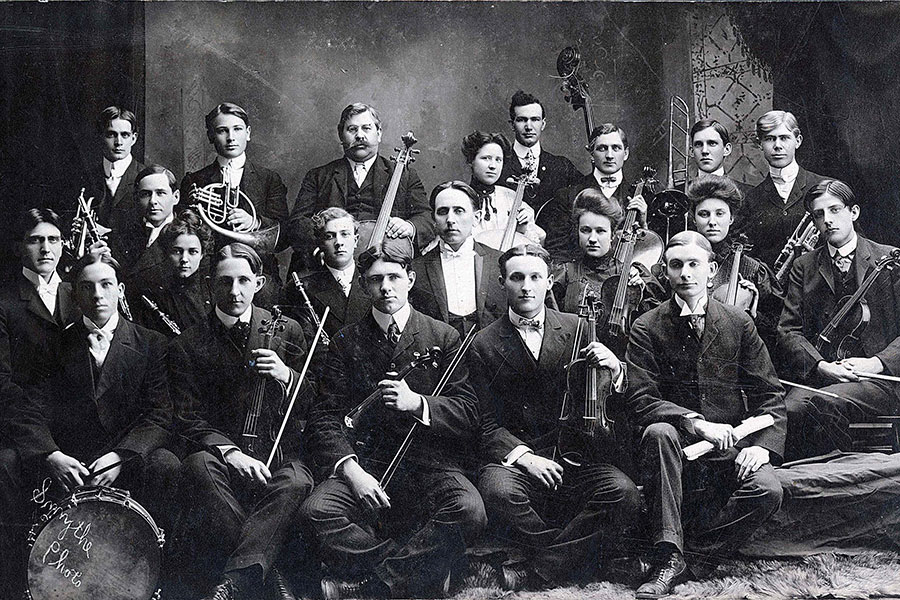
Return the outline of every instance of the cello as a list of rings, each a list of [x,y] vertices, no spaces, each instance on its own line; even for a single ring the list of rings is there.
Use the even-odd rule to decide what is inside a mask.
[[[420,152],[412,147],[418,142],[411,131],[401,137],[403,148],[395,148],[397,155],[391,158],[396,163],[378,215],[375,221],[363,221],[359,223],[359,240],[366,240],[366,244],[358,244],[355,253],[357,257],[364,251],[374,247],[380,247],[384,240],[404,169],[409,164],[415,161],[415,155]],[[410,252],[413,252],[413,242],[408,238],[402,238],[408,240]]]
[[[600,443],[612,437],[612,422],[607,413],[608,398],[613,392],[612,372],[608,369],[600,369],[590,366],[586,358],[578,358],[581,349],[597,341],[597,317],[599,310],[599,301],[589,286],[585,286],[579,306],[578,323],[574,337],[571,359],[566,368],[566,388],[558,421],[558,437],[552,460],[560,459],[576,467],[595,458]],[[576,405],[577,399],[584,399],[580,405]]]
[[[822,330],[816,341],[816,350],[830,361],[837,361],[860,355],[861,337],[870,322],[872,313],[864,296],[884,270],[892,271],[900,262],[900,249],[894,249],[890,255],[883,256],[867,273],[864,279],[855,292],[845,297],[838,303],[840,307]]]

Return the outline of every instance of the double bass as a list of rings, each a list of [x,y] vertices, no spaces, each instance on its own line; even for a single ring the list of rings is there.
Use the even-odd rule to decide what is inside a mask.
[[[558,74],[563,81],[561,88],[564,93],[565,100],[572,105],[574,111],[583,110],[587,140],[590,144],[590,136],[594,128],[590,94],[586,81],[579,73],[581,58],[580,53],[577,47],[572,46],[565,48],[558,54],[556,67]]]

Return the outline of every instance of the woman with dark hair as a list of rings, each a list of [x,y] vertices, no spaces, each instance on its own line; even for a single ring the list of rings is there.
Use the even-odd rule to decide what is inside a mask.
[[[704,175],[689,186],[687,193],[691,203],[691,214],[696,230],[709,241],[716,255],[717,271],[710,281],[712,295],[719,300],[723,300],[734,261],[734,248],[738,241],[731,229],[736,215],[740,212],[743,199],[739,190],[733,181],[725,177],[713,175]],[[760,308],[767,312],[780,312],[780,307],[769,310],[773,294],[776,294],[775,303],[781,305],[777,300],[780,292],[769,268],[763,263],[747,254],[746,249],[741,255],[741,262],[738,268],[740,293],[744,300],[738,299],[738,304],[747,309],[756,319]],[[773,330],[777,317],[776,313],[773,318],[764,319],[768,324],[767,330]]]
[[[471,185],[479,194],[481,201],[481,221],[472,229],[475,235],[482,231],[502,229],[506,227],[516,193],[503,182],[497,183],[503,168],[504,156],[510,152],[510,144],[503,134],[475,131],[463,138],[461,150],[471,170]],[[534,209],[523,201],[516,216],[518,222],[517,231],[534,243],[542,244],[546,233],[535,224]]]
[[[624,218],[624,212],[616,200],[607,198],[598,188],[585,188],[576,196],[572,213],[572,230],[577,240],[580,255],[574,260],[555,264],[553,271],[553,293],[561,311],[576,313],[586,286],[591,286],[599,296],[603,283],[610,277],[619,274],[619,266],[616,261],[613,240],[613,233]],[[640,263],[634,263],[629,279],[629,286],[635,285],[643,288],[642,309],[651,308],[664,294],[664,290],[657,280]]]
[[[131,303],[136,322],[171,337],[206,318],[212,308],[212,300],[207,273],[208,269],[204,268],[213,249],[212,232],[193,209],[187,209],[161,232],[159,242],[167,259],[167,278],[165,284],[140,290]]]

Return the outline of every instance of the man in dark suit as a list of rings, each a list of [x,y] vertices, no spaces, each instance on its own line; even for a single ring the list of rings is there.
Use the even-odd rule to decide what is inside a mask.
[[[320,268],[303,278],[301,282],[313,308],[320,319],[326,307],[331,309],[325,324],[325,332],[333,337],[342,327],[361,320],[369,311],[371,304],[356,276],[355,261],[355,251],[359,241],[358,222],[346,211],[337,207],[329,207],[313,216],[312,221],[323,264]],[[286,304],[293,306],[298,316],[303,313],[305,320],[312,320],[302,296],[292,283],[285,287]]]
[[[181,183],[180,190],[185,205],[196,205],[199,197],[191,192],[194,186],[201,189],[210,184],[222,184],[234,194],[238,194],[239,207],[227,209],[224,223],[219,225],[225,229],[252,234],[270,230],[278,225],[281,229],[277,246],[261,254],[269,285],[256,299],[257,305],[269,306],[275,301],[281,282],[275,251],[287,248],[287,239],[283,230],[288,214],[286,195],[287,189],[278,173],[248,159],[246,155],[246,148],[251,136],[251,129],[247,112],[241,106],[226,102],[218,105],[206,115],[205,120],[208,139],[214,145],[217,155],[215,161],[198,171],[186,173]],[[220,247],[235,240],[216,231],[216,247]],[[247,205],[240,201],[243,195],[255,206],[256,216],[255,220]]]
[[[795,154],[803,140],[796,118],[790,112],[775,110],[768,112],[757,120],[756,129],[757,138],[769,167],[769,173],[761,183],[747,192],[742,213],[736,221],[736,227],[747,235],[749,243],[756,249],[757,257],[770,267],[774,267],[774,263],[784,245],[806,213],[803,203],[804,195],[824,178],[797,165]]]
[[[835,449],[850,450],[849,423],[863,421],[878,415],[895,414],[900,406],[900,386],[895,383],[864,378],[868,374],[900,375],[900,279],[896,268],[882,272],[864,295],[870,314],[870,322],[861,335],[858,343],[849,347],[851,356],[841,359],[834,353],[844,334],[839,329],[822,351],[817,349],[819,336],[842,305],[842,299],[856,291],[877,261],[897,250],[892,247],[878,244],[859,235],[854,226],[861,210],[852,191],[845,183],[835,180],[823,180],[809,191],[803,201],[823,239],[825,244],[796,259],[792,268],[778,330],[779,348],[793,377],[823,390],[820,394],[798,389],[791,390],[786,399],[788,414],[788,458],[797,458],[825,453]]]
[[[555,197],[544,209],[538,219],[538,223],[547,233],[544,246],[555,261],[575,260],[580,256],[577,241],[572,234],[572,212],[576,196],[583,190],[590,187],[599,189],[607,199],[615,199],[623,211],[634,209],[638,211],[638,222],[646,228],[647,204],[642,195],[631,197],[632,185],[624,179],[623,167],[629,156],[628,138],[623,130],[613,123],[605,123],[593,129],[587,149],[590,154],[593,167],[592,173],[566,188],[558,191]]]
[[[534,168],[533,173],[540,181],[538,185],[529,187],[525,197],[527,203],[538,213],[543,206],[552,199],[558,190],[574,184],[583,176],[568,158],[550,153],[542,147],[541,138],[546,125],[546,112],[540,100],[531,94],[518,90],[511,98],[509,109],[509,122],[513,130],[515,138],[511,152],[504,159],[504,166],[498,181],[499,185],[506,187],[508,178],[521,176],[525,163],[532,162]]]
[[[655,566],[648,580],[637,589],[637,598],[658,598],[669,594],[673,586],[691,575],[702,577],[716,559],[734,552],[781,506],[782,488],[771,467],[783,456],[786,421],[783,392],[765,347],[749,315],[741,309],[721,304],[707,295],[707,282],[715,271],[714,254],[707,239],[695,231],[676,233],[668,242],[664,256],[668,279],[675,294],[672,299],[638,318],[632,328],[626,357],[629,381],[627,406],[635,424],[643,428],[640,450],[650,521],[651,541],[656,549]],[[734,427],[750,416],[771,415],[774,424],[739,440]],[[681,450],[698,439],[710,442],[717,451],[689,462]],[[694,558],[689,569],[684,556],[686,543]]]
[[[92,208],[99,223],[114,230],[134,217],[138,210],[134,202],[134,183],[137,173],[143,169],[143,165],[132,157],[131,151],[138,137],[137,119],[131,111],[115,106],[109,106],[102,111],[97,120],[97,128],[103,139],[102,150],[102,164],[91,164],[79,180],[79,188],[85,188],[84,199],[93,198]],[[75,201],[80,190],[72,190],[72,198],[66,197],[64,206],[59,206],[60,214],[72,218],[77,206]]]
[[[728,130],[718,121],[714,119],[700,119],[691,127],[690,134],[692,153],[698,169],[698,178],[706,174],[725,177],[724,159],[731,155],[733,149]],[[752,185],[732,179],[744,199],[753,186]]]
[[[375,220],[382,206],[395,166],[387,159],[378,154],[382,133],[381,121],[374,107],[360,103],[353,103],[343,110],[337,127],[339,138],[344,149],[344,157],[312,169],[305,176],[288,223],[288,239],[295,251],[291,271],[299,271],[311,266],[311,253],[314,248],[312,218],[315,213],[332,206],[343,208],[359,221]],[[418,248],[423,248],[435,237],[423,186],[415,170],[407,166],[402,173],[387,230],[387,238],[411,238]]]
[[[467,546],[482,530],[486,521],[483,504],[473,484],[463,474],[463,459],[470,451],[477,425],[477,402],[470,386],[465,361],[460,363],[438,395],[431,395],[461,343],[454,328],[419,313],[406,302],[415,278],[408,247],[387,239],[382,246],[366,250],[358,260],[359,276],[374,304],[366,318],[341,330],[331,342],[321,386],[322,397],[314,408],[309,426],[310,441],[324,479],[300,510],[318,537],[323,560],[332,572],[351,581],[322,580],[322,595],[328,600],[344,597],[433,597],[435,593],[446,593],[451,569],[457,566]],[[443,353],[436,368],[414,368],[402,379],[391,376],[436,347]],[[412,427],[417,429],[411,445],[390,482],[380,479]],[[381,395],[350,430],[343,418],[360,400],[375,392]]]
[[[63,329],[78,317],[70,284],[62,282],[56,270],[62,253],[62,246],[59,219],[50,209],[31,209],[22,214],[16,228],[17,251],[22,267],[19,276],[0,291],[0,416],[4,421],[12,409],[24,403],[27,387],[42,383],[56,367],[54,360],[58,357]],[[0,554],[0,577],[16,589],[22,589],[20,565],[25,563],[21,556],[27,529],[31,523],[22,504],[21,490],[17,484],[21,477],[18,454],[4,431],[0,443]]]
[[[294,513],[312,489],[313,477],[301,458],[301,435],[311,389],[301,390],[274,462],[266,464],[274,440],[269,439],[281,426],[281,391],[294,389],[308,349],[299,325],[292,320],[272,324],[273,314],[252,305],[253,298],[265,283],[260,258],[251,247],[236,242],[222,248],[214,259],[212,284],[216,307],[207,320],[192,327],[174,340],[170,353],[169,370],[179,432],[201,449],[184,458],[182,482],[187,511],[184,547],[178,549],[178,556],[192,556],[190,568],[184,575],[195,584],[211,574],[223,574],[207,598],[214,600],[243,599],[266,583],[272,586],[278,599],[293,598],[283,577],[273,568],[288,537]],[[267,386],[256,423],[248,430],[256,389],[261,382]],[[264,344],[266,325],[273,334],[268,349]]]
[[[615,444],[560,445],[564,455],[557,454],[559,412],[566,387],[566,368],[572,354],[578,318],[546,308],[543,302],[549,286],[549,256],[539,245],[513,247],[499,258],[500,275],[510,310],[475,338],[469,359],[481,414],[481,446],[484,463],[477,481],[493,526],[528,555],[524,563],[503,565],[501,583],[505,589],[538,588],[564,581],[590,581],[602,560],[612,557],[622,541],[623,530],[639,513],[640,498],[634,483],[609,461]],[[623,365],[609,349],[596,341],[581,351],[593,367],[609,369],[621,392],[624,375]],[[578,447],[578,456],[568,453]]]
[[[475,323],[481,330],[502,315],[506,307],[505,298],[497,282],[499,278],[498,262],[499,252],[474,240],[472,233],[474,224],[480,217],[480,198],[473,188],[461,181],[449,181],[436,186],[429,197],[439,238],[437,246],[414,260],[412,268],[417,275],[417,283],[412,292],[412,301],[424,314],[453,325],[463,337]]]

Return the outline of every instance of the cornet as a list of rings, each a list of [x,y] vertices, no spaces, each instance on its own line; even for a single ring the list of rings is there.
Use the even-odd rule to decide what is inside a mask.
[[[73,256],[76,260],[81,258],[85,253],[88,247],[106,237],[112,230],[97,223],[95,214],[92,208],[93,197],[85,200],[84,196],[85,188],[82,188],[78,200],[77,211],[72,223],[72,228],[69,238],[64,241],[64,246]]]
[[[814,249],[819,239],[820,233],[813,221],[811,214],[807,213],[795,229],[778,256],[774,264],[775,279],[783,288],[793,263],[798,256]]]

